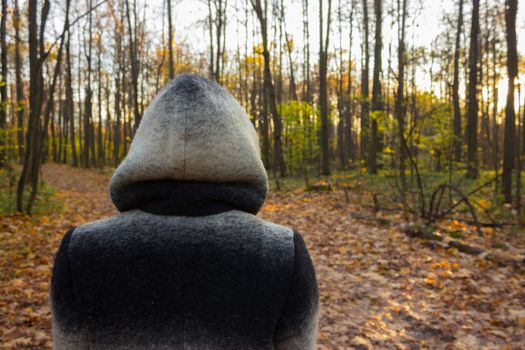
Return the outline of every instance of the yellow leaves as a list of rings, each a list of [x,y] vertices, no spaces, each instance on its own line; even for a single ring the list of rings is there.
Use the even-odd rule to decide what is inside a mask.
[[[11,280],[10,286],[12,289],[16,289],[20,287],[24,284],[23,280],[20,278],[15,279]]]
[[[434,273],[429,273],[427,277],[424,279],[424,283],[428,285],[439,289],[443,289],[444,288],[444,284],[439,280],[438,276]]]
[[[489,204],[488,200],[484,199],[480,199],[478,202],[479,205],[483,208],[488,208]]]
[[[270,213],[278,211],[292,208],[292,205],[290,204],[284,204],[273,203],[275,204],[270,204],[265,206],[263,210]]]
[[[447,228],[448,230],[453,231],[459,230],[463,230],[467,229],[467,225],[459,221],[455,220],[453,220],[449,226]]]
[[[495,229],[492,227],[487,227],[483,228],[483,233],[486,235],[493,235],[495,233]]]
[[[441,261],[436,263],[432,263],[431,266],[431,268],[435,269],[437,268],[446,269],[450,269],[451,267],[450,263],[444,260]]]
[[[349,251],[349,248],[345,246],[341,246],[337,249],[339,253],[343,254]]]

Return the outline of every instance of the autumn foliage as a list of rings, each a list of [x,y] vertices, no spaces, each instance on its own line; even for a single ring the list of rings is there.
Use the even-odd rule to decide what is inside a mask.
[[[445,249],[427,240],[408,237],[399,226],[379,224],[353,218],[352,213],[367,211],[357,204],[358,193],[350,192],[348,204],[343,190],[308,192],[301,188],[287,188],[271,194],[260,215],[264,218],[293,227],[302,233],[312,255],[320,285],[322,306],[319,335],[319,349],[435,348],[466,349],[520,349],[525,338],[525,269],[523,264],[489,260],[483,254],[476,256],[462,253],[455,249]],[[35,216],[11,215],[0,217],[0,268],[2,272],[0,283],[0,336],[2,349],[50,349],[52,345],[50,334],[49,282],[53,257],[62,236],[68,228],[115,213],[107,191],[109,176],[98,171],[77,169],[62,165],[45,165],[44,177],[56,191],[52,199],[63,203],[62,209]],[[461,232],[462,241],[483,248],[492,253],[509,257],[523,253],[525,245],[517,236],[509,236],[499,229],[485,228],[480,238],[473,227],[459,221],[443,220],[437,230],[444,234]],[[378,213],[377,217],[392,221],[401,220],[398,216]]]

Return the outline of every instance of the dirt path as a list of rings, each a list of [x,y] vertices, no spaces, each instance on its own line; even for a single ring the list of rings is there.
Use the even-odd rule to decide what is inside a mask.
[[[349,213],[357,208],[340,203],[345,199],[341,192],[327,193],[287,193],[271,194],[261,214],[262,217],[294,228],[303,234],[313,258],[321,290],[322,313],[320,322],[319,349],[444,349],[519,349],[525,347],[525,274],[523,269],[496,266],[486,260],[465,255],[453,250],[430,249],[421,241],[409,238],[394,229],[376,227],[360,223],[351,218]],[[50,349],[49,326],[50,319],[47,293],[53,255],[64,232],[70,227],[115,213],[107,192],[108,175],[59,165],[47,165],[44,169],[45,178],[58,192],[65,205],[65,211],[37,219],[15,216],[0,218],[0,238],[4,245],[0,253],[1,286],[0,309],[0,338],[3,348]]]

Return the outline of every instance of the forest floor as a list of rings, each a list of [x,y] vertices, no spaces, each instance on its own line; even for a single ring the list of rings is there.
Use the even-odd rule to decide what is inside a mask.
[[[271,194],[259,216],[294,228],[301,232],[311,252],[320,286],[322,307],[318,343],[320,349],[522,349],[525,345],[525,269],[523,264],[503,264],[487,259],[485,254],[474,256],[430,244],[424,240],[408,237],[396,226],[383,226],[353,219],[352,212],[365,212],[361,207],[346,203],[344,192],[306,192],[297,190]],[[56,191],[54,198],[63,202],[63,209],[33,217],[10,215],[0,217],[0,349],[50,349],[52,344],[50,334],[50,309],[48,297],[50,275],[54,254],[64,233],[73,226],[114,214],[115,210],[108,195],[108,174],[53,164],[44,166],[44,178]],[[524,248],[525,238],[495,229],[487,229],[483,239],[479,238],[472,227],[453,221],[447,224],[463,232],[462,238],[491,250],[500,249],[505,255]]]

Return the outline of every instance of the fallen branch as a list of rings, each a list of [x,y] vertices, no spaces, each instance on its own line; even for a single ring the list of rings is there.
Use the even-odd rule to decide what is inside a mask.
[[[428,222],[430,223],[434,222],[450,212],[455,206],[462,202],[468,207],[471,214],[479,236],[483,236],[482,230],[476,215],[475,210],[469,200],[468,195],[464,195],[460,190],[448,184],[444,184],[439,186],[432,196],[428,214],[427,215]],[[453,206],[443,213],[439,213],[439,204],[435,208],[435,214],[432,213],[433,205],[434,200],[438,193],[439,192],[444,193],[445,189],[448,189],[455,192],[459,195],[461,199]],[[440,196],[438,202],[440,203],[442,196]]]
[[[424,225],[407,223],[402,223],[392,220],[384,218],[367,215],[359,212],[353,212],[349,215],[355,219],[368,223],[383,226],[397,227],[410,238],[418,238],[434,242],[433,245],[437,245],[445,249],[454,248],[463,253],[475,256],[481,256],[486,259],[502,265],[508,265],[523,266],[525,263],[525,257],[521,256],[518,258],[507,257],[496,254],[480,247],[473,246],[440,234],[433,231],[428,225]]]

